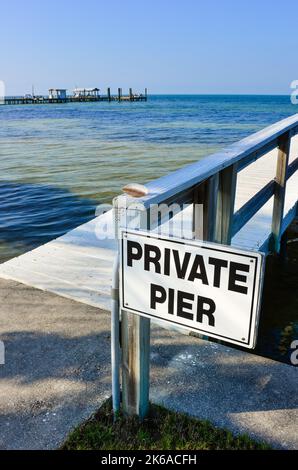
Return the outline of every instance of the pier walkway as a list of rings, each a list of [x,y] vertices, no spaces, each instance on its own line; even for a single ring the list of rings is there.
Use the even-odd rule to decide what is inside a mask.
[[[104,309],[110,309],[110,299],[111,277],[115,246],[115,241],[110,238],[101,240],[96,236],[105,222],[112,227],[112,211],[99,217],[42,246],[0,265],[0,277],[13,280],[51,292]],[[277,148],[264,156],[238,173],[235,202],[235,213],[275,177],[277,162]],[[273,195],[251,219],[232,238],[231,244],[244,249],[268,251],[268,238],[271,232],[273,200]],[[298,171],[287,180],[284,214],[292,215],[297,209]],[[174,217],[177,225],[182,215],[184,223],[188,221],[189,233],[191,238],[192,216],[192,209],[190,206]],[[298,135],[292,138],[289,163],[294,163],[298,156]],[[298,121],[298,116],[290,118],[293,122]],[[166,231],[168,226],[163,226]]]

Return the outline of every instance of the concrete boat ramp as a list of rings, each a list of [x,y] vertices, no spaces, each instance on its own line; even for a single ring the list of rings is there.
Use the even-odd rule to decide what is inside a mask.
[[[97,410],[111,394],[110,363],[110,315],[106,311],[13,281],[0,279],[0,339],[4,341],[6,352],[5,365],[0,365],[0,449],[54,449],[60,446],[70,431]],[[170,408],[212,421],[215,425],[228,428],[235,433],[246,433],[277,448],[298,449],[297,368],[282,364],[217,344],[204,341],[169,330],[153,327],[151,343],[151,400]]]
[[[6,364],[1,366],[0,399],[0,448],[54,448],[60,445],[70,429],[97,409],[110,392],[109,313],[112,264],[115,252],[115,242],[112,238],[100,239],[100,229],[104,222],[110,223],[112,214],[109,212],[47,244],[0,265],[0,288],[1,296],[0,319],[0,337],[6,345]],[[298,449],[297,368],[292,367],[154,326],[151,355],[151,398],[155,401],[202,418],[208,418],[217,425],[227,427],[236,432],[245,432],[278,448]],[[273,151],[239,173],[236,195],[236,211],[275,176],[277,151]],[[232,245],[249,249],[259,249],[267,239],[271,229],[272,197],[255,216],[233,238]],[[288,180],[285,207],[286,215],[297,203],[298,172]],[[291,148],[290,162],[298,155],[297,137]],[[184,218],[191,224],[191,207],[184,211]],[[178,225],[180,215],[175,218]]]

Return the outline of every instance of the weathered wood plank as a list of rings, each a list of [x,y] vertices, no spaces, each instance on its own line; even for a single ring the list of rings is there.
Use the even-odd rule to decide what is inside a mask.
[[[230,244],[232,236],[232,227],[234,210],[237,176],[237,164],[234,164],[227,168],[226,168],[219,173],[218,192],[215,228],[215,241],[219,243]]]
[[[291,134],[288,132],[280,137],[279,146],[277,166],[275,182],[274,203],[273,207],[272,222],[273,248],[272,246],[272,250],[279,253],[280,245],[281,229],[283,217],[285,197],[285,193],[287,178],[287,173],[291,139]]]
[[[142,419],[147,415],[149,408],[149,368],[150,360],[150,320],[122,310],[121,332],[122,336],[122,398],[123,412],[128,415],[137,415]]]
[[[215,224],[219,178],[218,174],[211,177],[196,188],[195,187],[193,198],[193,235],[195,239],[201,239],[209,241],[214,241],[215,235]]]

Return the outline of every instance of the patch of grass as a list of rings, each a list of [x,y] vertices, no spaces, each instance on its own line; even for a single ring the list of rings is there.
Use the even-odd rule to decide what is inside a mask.
[[[271,448],[266,444],[255,442],[246,435],[234,436],[230,431],[217,428],[207,421],[198,420],[181,413],[170,411],[160,406],[151,405],[149,417],[141,424],[137,417],[128,418],[120,414],[118,420],[114,423],[110,400],[108,400],[93,417],[73,431],[62,446],[62,450],[191,450],[252,450],[256,449],[263,450]]]

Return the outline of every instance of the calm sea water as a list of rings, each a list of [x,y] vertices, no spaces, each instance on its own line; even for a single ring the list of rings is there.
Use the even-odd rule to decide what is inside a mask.
[[[2,262],[48,241],[92,218],[97,204],[110,202],[126,183],[133,181],[143,183],[204,157],[272,123],[297,112],[297,108],[290,103],[289,97],[277,96],[165,96],[150,96],[147,103],[103,103],[25,106],[0,106],[0,261]]]

